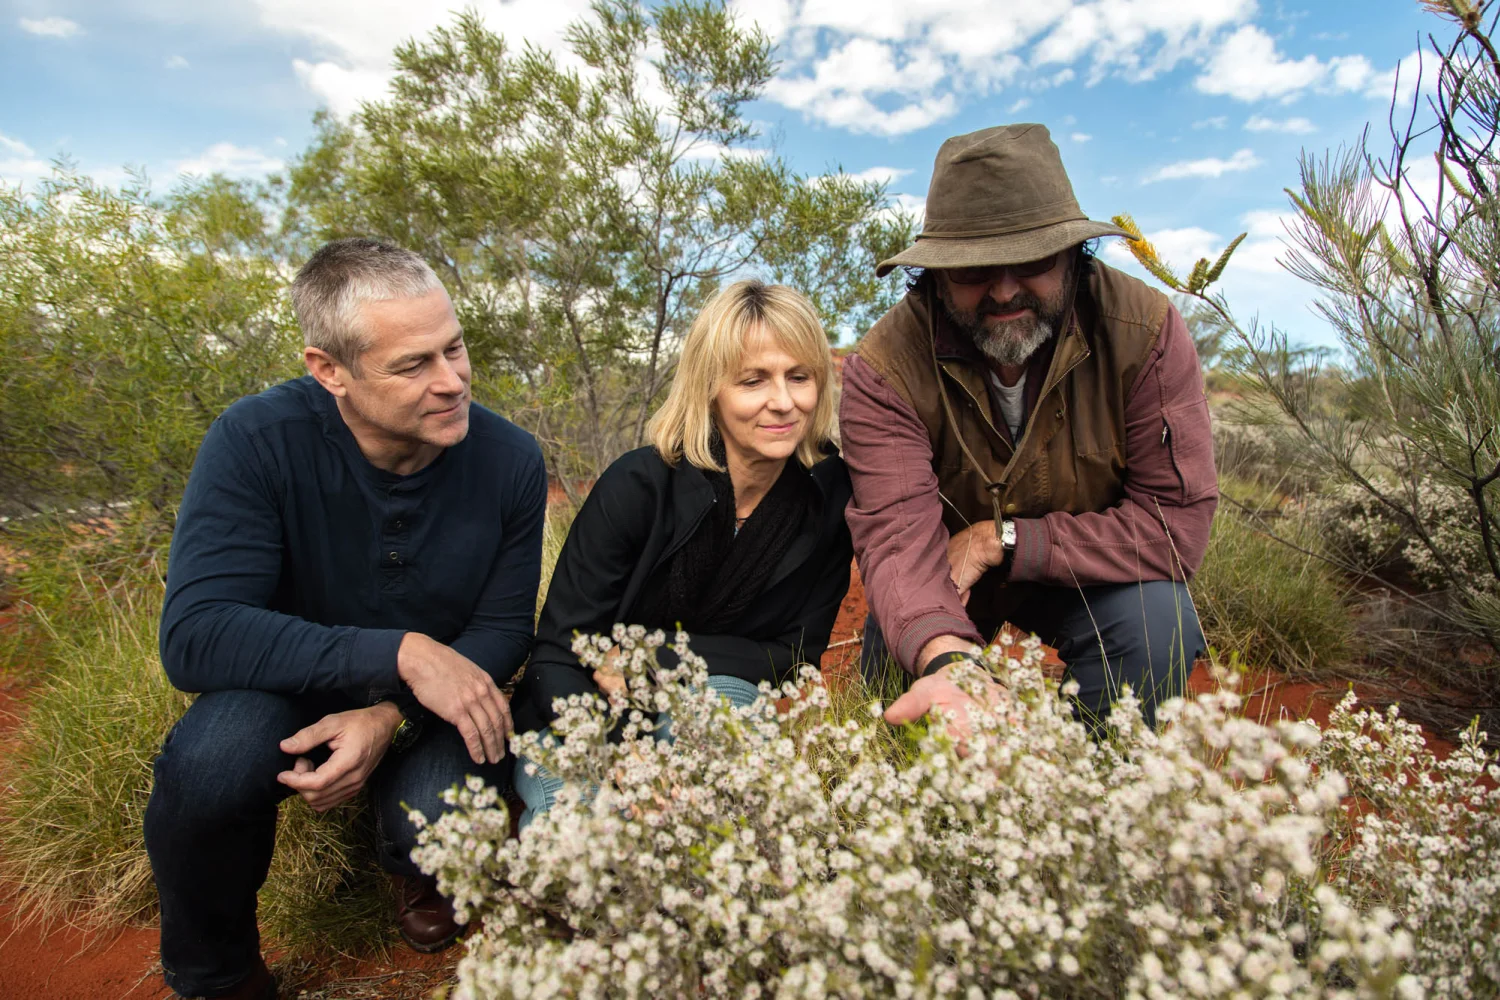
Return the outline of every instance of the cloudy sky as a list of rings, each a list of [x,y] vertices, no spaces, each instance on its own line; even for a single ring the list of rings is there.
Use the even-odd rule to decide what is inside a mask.
[[[936,149],[947,136],[1010,121],[1041,121],[1053,131],[1085,211],[1097,219],[1130,211],[1168,259],[1185,269],[1242,230],[1250,234],[1225,284],[1236,313],[1275,323],[1305,343],[1328,343],[1330,335],[1310,311],[1311,292],[1278,268],[1286,187],[1296,185],[1299,150],[1321,151],[1356,139],[1367,122],[1383,131],[1396,67],[1409,82],[1420,31],[1445,32],[1411,0],[1323,3],[1283,0],[737,0],[736,11],[775,38],[781,70],[750,113],[796,169],[812,175],[836,168],[887,180],[899,201],[920,210]],[[219,171],[248,178],[276,170],[306,146],[312,113],[321,106],[342,114],[383,92],[393,46],[450,19],[456,0],[0,0],[0,182],[31,185],[64,155],[94,177],[117,182],[127,165],[145,169],[160,189],[181,172]],[[556,47],[567,23],[587,8],[578,0],[476,0],[472,5],[507,38]]]

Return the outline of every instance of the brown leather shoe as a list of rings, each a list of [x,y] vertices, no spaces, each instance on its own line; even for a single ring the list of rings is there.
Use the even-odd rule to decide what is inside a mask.
[[[218,995],[217,1000],[277,1000],[279,994],[276,980],[265,964],[263,958],[257,955],[257,965],[250,975],[230,992]]]
[[[402,939],[415,951],[426,954],[442,951],[456,941],[465,928],[456,922],[451,901],[439,893],[434,877],[392,876],[397,888],[397,925]]]

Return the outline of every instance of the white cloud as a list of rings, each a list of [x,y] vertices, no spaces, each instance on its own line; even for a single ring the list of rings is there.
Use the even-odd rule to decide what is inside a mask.
[[[76,22],[62,17],[51,16],[39,19],[21,17],[18,23],[22,30],[30,34],[46,37],[67,38],[71,37],[82,32],[81,26]]]
[[[831,51],[812,68],[812,74],[778,77],[769,82],[765,93],[768,98],[822,123],[880,135],[896,135],[919,129],[952,115],[957,109],[956,94],[936,92],[946,73],[940,59],[930,50],[915,46],[899,56],[895,45],[861,37]],[[883,107],[876,100],[885,98],[896,107]],[[909,94],[928,95],[910,99]]]
[[[1006,109],[1008,115],[1013,115],[1018,113],[1031,105],[1032,103],[1031,99],[1023,97],[1015,101]]]
[[[1219,115],[1193,122],[1192,127],[1194,130],[1210,128],[1220,130],[1225,128],[1228,120],[1226,116]]]
[[[0,134],[0,187],[27,186],[50,174],[52,169],[52,164],[37,157],[34,150],[23,141]]]
[[[1087,65],[1091,82],[1096,83],[1114,72],[1130,80],[1148,80],[1205,50],[1221,29],[1240,23],[1255,13],[1255,0],[1199,0],[1193,3],[1165,2],[1158,0],[1099,0],[1091,3],[1081,3],[1069,9],[1055,29],[1037,46],[1036,62]]]
[[[1194,80],[1195,88],[1204,93],[1227,96],[1243,101],[1274,99],[1284,103],[1293,101],[1310,89],[1331,93],[1355,93],[1378,99],[1390,99],[1396,79],[1396,68],[1381,71],[1362,55],[1336,56],[1324,63],[1312,54],[1296,60],[1281,55],[1272,37],[1256,25],[1244,25],[1228,36],[1207,61],[1204,71]],[[1403,90],[1409,90],[1415,82],[1420,53],[1414,52],[1399,62]]]
[[[1246,25],[1239,28],[1224,41],[1209,60],[1204,71],[1195,81],[1195,88],[1204,93],[1229,96],[1244,101],[1291,97],[1320,81],[1328,69],[1316,56],[1309,55],[1300,60],[1285,59],[1276,50],[1276,43],[1265,31],[1253,25]]]
[[[1434,91],[1436,84],[1436,75],[1431,65],[1424,66],[1424,54],[1419,50],[1411,53],[1399,61],[1395,68],[1380,71],[1363,56],[1337,57],[1329,61],[1330,77],[1328,90],[1359,93],[1373,99],[1388,101],[1394,96],[1400,104],[1409,102],[1420,84],[1421,93]]]
[[[186,58],[180,55],[174,55],[165,60],[164,67],[169,70],[185,70],[190,68],[190,63]]]
[[[1192,178],[1216,178],[1228,173],[1247,171],[1260,165],[1262,161],[1249,149],[1240,149],[1228,159],[1213,157],[1177,162],[1163,166],[1146,177],[1143,183],[1150,183],[1168,180]]]
[[[281,159],[269,156],[255,148],[241,147],[227,141],[213,144],[196,157],[178,162],[174,170],[179,174],[203,176],[219,173],[232,177],[250,177],[261,176],[281,169],[285,165]]]
[[[325,61],[313,64],[299,58],[293,60],[293,69],[303,85],[337,116],[346,118],[358,109],[362,101],[378,99],[384,95],[394,74],[388,69],[351,69],[332,61]]]
[[[22,141],[0,134],[0,150],[16,155],[28,157],[34,155],[34,150]]]
[[[1070,138],[1073,142],[1081,144],[1089,142],[1093,138],[1090,134],[1079,132],[1074,132],[1070,134]]]
[[[865,183],[876,182],[889,185],[914,172],[908,169],[877,166],[849,175],[851,179]]]
[[[1221,32],[1253,16],[1256,0],[1198,0],[1191,4],[1162,0],[1076,0],[1072,3],[1004,4],[999,17],[993,0],[869,0],[857,4],[842,0],[736,0],[734,11],[761,24],[778,42],[784,69],[765,95],[817,123],[882,135],[897,135],[930,125],[955,113],[963,103],[989,97],[1009,85],[1039,90],[1068,83],[1083,69],[1090,85],[1114,74],[1132,80],[1149,79],[1187,59],[1201,58]],[[1012,101],[1006,114],[1015,115],[1029,105],[1028,97]]]
[[[292,68],[303,85],[336,114],[348,115],[363,101],[383,97],[392,77],[392,54],[396,46],[409,39],[426,37],[437,26],[451,24],[458,5],[446,0],[321,0],[312,4],[299,0],[251,0],[251,5],[263,26],[311,44],[316,56],[294,58]],[[489,28],[503,35],[513,53],[520,53],[526,41],[553,51],[561,48],[566,25],[588,10],[585,0],[504,0],[500,3],[475,5]]]
[[[1278,132],[1292,134],[1310,134],[1317,131],[1316,127],[1309,119],[1302,117],[1294,117],[1281,120],[1272,119],[1261,115],[1253,115],[1244,125],[1245,130],[1255,132]]]

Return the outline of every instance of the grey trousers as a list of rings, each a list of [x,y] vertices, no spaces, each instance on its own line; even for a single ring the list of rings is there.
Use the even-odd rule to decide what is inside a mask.
[[[1080,684],[1075,707],[1080,719],[1094,729],[1102,723],[1125,683],[1140,700],[1147,723],[1154,724],[1155,707],[1162,701],[1183,694],[1194,660],[1207,650],[1200,623],[1185,584],[1162,581],[1074,588],[1030,586],[1032,592],[1011,617],[1011,623],[1057,649],[1069,676]],[[873,614],[866,621],[860,671],[868,684],[875,688],[890,682],[890,655]],[[976,622],[982,634],[990,638],[1003,622]]]

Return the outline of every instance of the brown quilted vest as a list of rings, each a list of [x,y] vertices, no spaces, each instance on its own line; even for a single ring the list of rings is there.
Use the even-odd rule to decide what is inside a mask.
[[[1126,397],[1156,343],[1170,307],[1166,295],[1095,260],[1063,335],[1056,339],[1040,390],[1025,395],[1034,400],[1017,446],[1012,446],[990,392],[985,363],[968,338],[950,327],[937,304],[919,292],[910,293],[880,319],[858,344],[857,354],[912,406],[928,430],[947,528],[954,533],[975,522],[1004,517],[1038,517],[1051,512],[1100,512],[1115,505],[1124,497]],[[999,594],[986,600],[977,586],[970,608],[982,612]],[[1040,375],[1035,365],[1028,372],[1028,383]],[[929,307],[936,307],[936,325]]]

